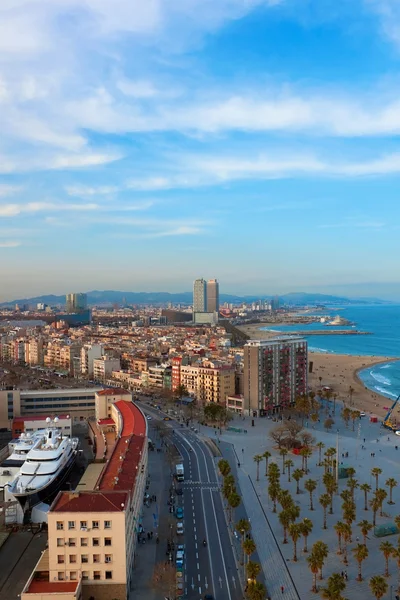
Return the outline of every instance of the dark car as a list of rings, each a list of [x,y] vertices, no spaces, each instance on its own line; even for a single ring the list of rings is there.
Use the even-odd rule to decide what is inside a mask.
[[[214,596],[211,594],[205,594],[204,596],[204,600],[214,600]]]
[[[180,495],[179,496],[183,494],[183,492],[182,488],[178,487],[175,491],[176,491],[176,495]]]

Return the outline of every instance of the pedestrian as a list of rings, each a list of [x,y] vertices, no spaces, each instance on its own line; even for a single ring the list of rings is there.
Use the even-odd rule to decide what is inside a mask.
[[[153,538],[153,531],[151,531],[150,536],[152,540]]]
[[[359,536],[356,537],[356,542],[359,542]]]
[[[341,571],[341,577],[344,578],[344,573],[345,572]]]
[[[156,503],[157,499],[157,497],[155,494],[154,496],[154,500]]]
[[[364,438],[363,440],[364,444],[366,442],[366,438]]]
[[[388,438],[388,441],[390,441],[390,437],[388,436],[387,440]]]
[[[242,447],[242,453],[244,453],[244,449]]]
[[[284,587],[282,584],[281,588],[281,592],[283,595],[284,591]]]
[[[345,580],[348,581],[348,576],[347,571],[345,571],[344,576],[345,576]]]

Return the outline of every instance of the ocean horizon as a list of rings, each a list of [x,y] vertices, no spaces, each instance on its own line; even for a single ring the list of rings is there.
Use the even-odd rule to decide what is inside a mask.
[[[398,357],[399,361],[384,363],[359,371],[358,375],[366,387],[388,398],[395,399],[400,393],[400,304],[376,305],[369,305],[346,306],[342,308],[335,306],[319,313],[321,317],[328,315],[332,317],[339,315],[354,323],[357,330],[367,332],[371,335],[333,335],[303,336],[308,340],[309,351],[316,352],[360,356],[387,357]],[[352,326],[327,326],[322,323],[314,323],[307,325],[266,326],[260,329],[284,333],[288,331],[327,330],[331,332],[335,329],[346,330],[351,330]]]

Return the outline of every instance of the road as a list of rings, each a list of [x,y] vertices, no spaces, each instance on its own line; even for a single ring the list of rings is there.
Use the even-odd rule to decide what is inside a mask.
[[[225,518],[224,509],[213,458],[207,446],[189,428],[183,428],[175,421],[171,420],[168,424],[174,432],[172,438],[182,457],[185,471],[185,481],[181,484],[183,491],[186,561],[185,569],[186,597],[191,600],[198,600],[206,594],[211,594],[218,600],[242,600],[243,596],[238,576],[234,554]],[[160,418],[160,412],[144,404],[143,409],[153,417]],[[203,539],[207,539],[207,547],[203,546]]]

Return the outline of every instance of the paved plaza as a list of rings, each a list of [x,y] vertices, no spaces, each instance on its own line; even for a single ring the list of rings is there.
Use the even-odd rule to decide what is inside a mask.
[[[236,418],[229,425],[238,428],[247,429],[247,433],[224,432],[219,436],[214,429],[201,426],[201,433],[220,440],[221,452],[228,458],[238,477],[243,501],[253,526],[253,533],[271,598],[283,597],[287,600],[293,600],[317,597],[311,592],[312,578],[303,548],[303,539],[298,542],[298,563],[292,562],[293,544],[289,537],[289,544],[283,544],[283,531],[278,519],[279,509],[275,515],[267,493],[267,480],[265,476],[265,461],[260,462],[260,482],[256,481],[256,464],[253,457],[268,450],[282,471],[282,459],[275,444],[269,437],[269,433],[278,423],[263,418],[255,419],[255,426],[251,427],[251,419]],[[363,582],[357,582],[358,565],[351,551],[363,539],[357,523],[365,519],[372,523],[372,510],[364,511],[364,492],[356,488],[355,499],[357,510],[356,519],[352,526],[353,538],[348,547],[349,565],[343,565],[343,556],[337,555],[338,543],[337,536],[333,527],[342,517],[342,499],[336,494],[333,506],[333,514],[327,517],[328,530],[323,530],[323,511],[317,499],[326,491],[322,481],[325,468],[318,466],[318,448],[314,447],[314,454],[309,460],[309,472],[300,482],[301,493],[296,495],[296,482],[292,480],[289,484],[287,475],[281,475],[281,488],[289,490],[294,500],[301,508],[300,520],[306,517],[312,520],[314,527],[308,541],[309,549],[316,540],[324,541],[329,546],[329,554],[323,570],[324,580],[316,582],[323,587],[329,574],[347,571],[348,579],[344,596],[352,600],[373,598],[368,585],[371,575],[384,575],[385,559],[379,548],[382,541],[389,541],[397,548],[398,536],[392,535],[382,538],[375,537],[372,529],[367,542],[369,555],[362,565]],[[375,490],[375,479],[371,474],[371,468],[378,467],[382,469],[378,486],[387,490],[388,494],[383,506],[383,517],[377,516],[377,525],[393,522],[393,518],[400,513],[400,449],[396,451],[395,446],[400,444],[400,437],[382,428],[380,423],[371,423],[368,415],[356,422],[355,433],[350,422],[348,429],[340,417],[341,408],[338,404],[331,432],[327,433],[321,425],[326,417],[325,410],[321,411],[321,423],[304,428],[315,436],[315,443],[322,441],[325,445],[323,452],[339,443],[339,461],[356,469],[355,478],[359,484],[367,483]],[[397,590],[398,568],[395,560],[390,558],[387,600],[394,600]],[[304,482],[308,479],[313,479],[318,483],[314,495],[314,511],[309,510],[309,493],[304,491]],[[388,505],[389,491],[385,484],[388,478],[395,478],[399,486],[393,489],[393,505]],[[294,465],[292,472],[302,466],[302,457],[289,453],[285,459],[292,458]],[[346,488],[347,479],[339,479],[339,494]],[[280,592],[284,585],[284,594]]]

